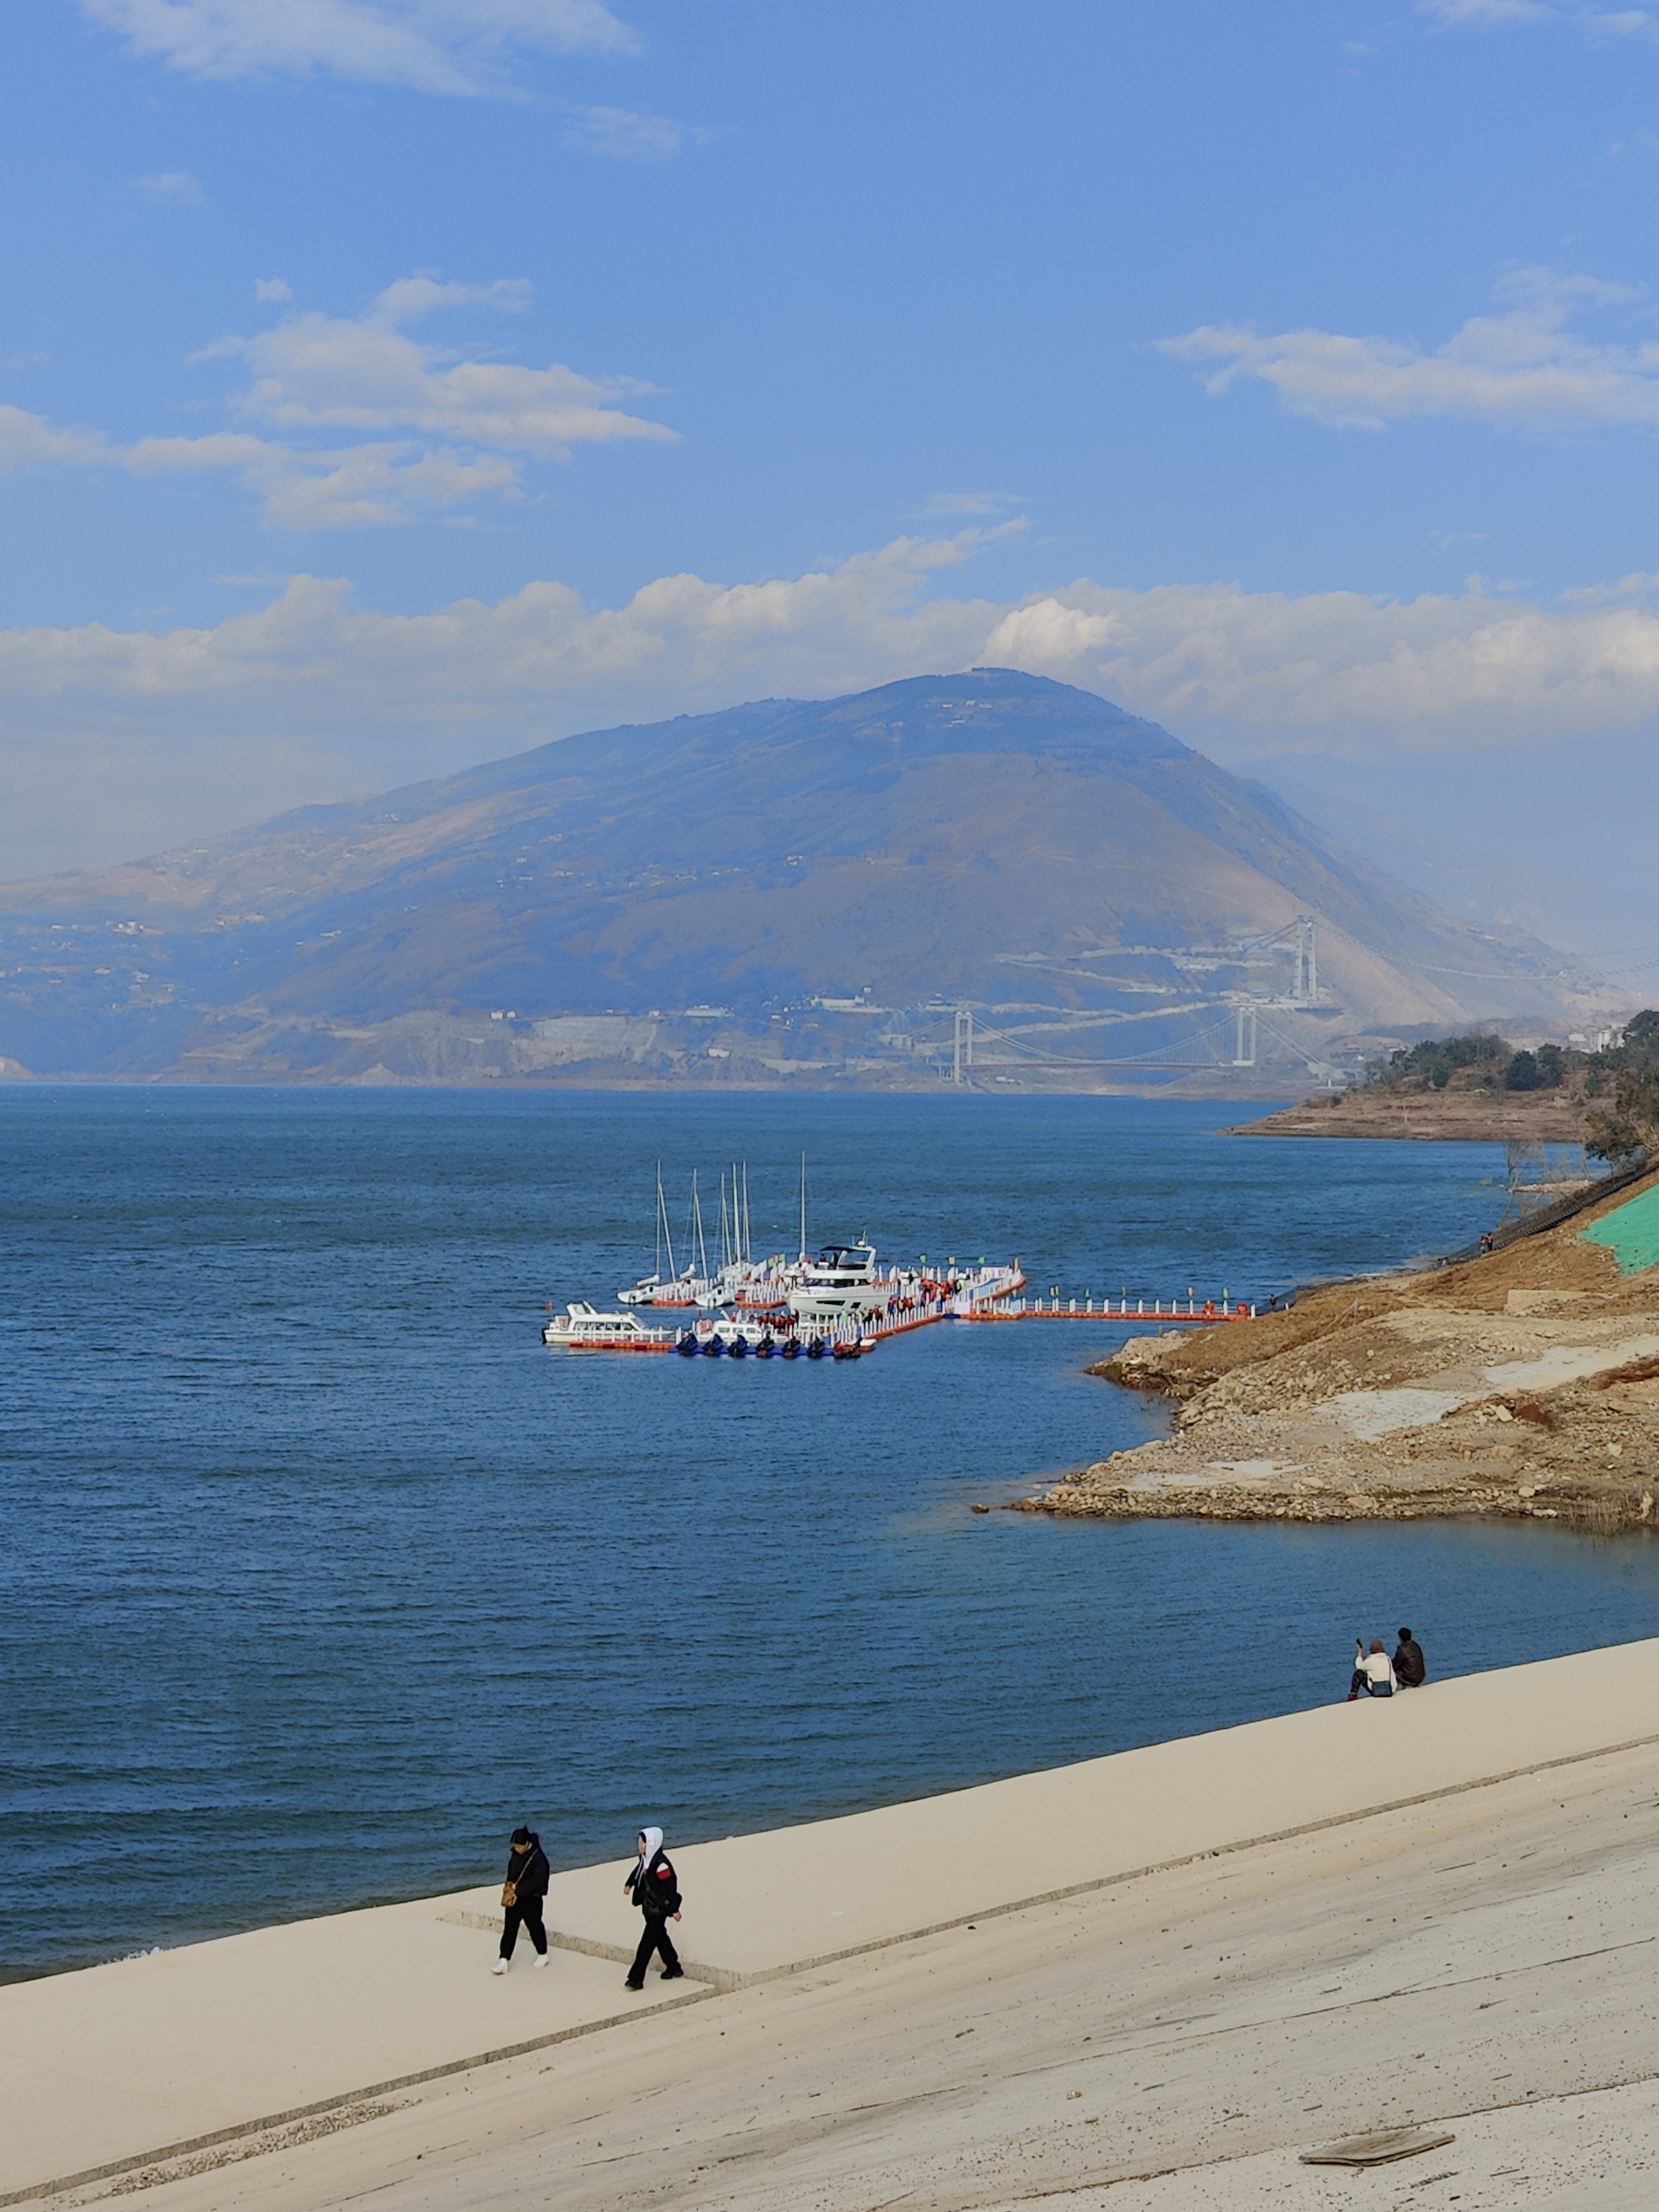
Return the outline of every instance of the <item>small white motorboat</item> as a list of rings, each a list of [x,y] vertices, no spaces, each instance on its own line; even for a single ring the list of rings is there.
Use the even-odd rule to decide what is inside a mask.
[[[541,1334],[544,1346],[585,1350],[670,1352],[675,1345],[675,1331],[667,1328],[649,1328],[635,1312],[603,1312],[586,1302],[572,1302],[562,1315],[550,1313]]]

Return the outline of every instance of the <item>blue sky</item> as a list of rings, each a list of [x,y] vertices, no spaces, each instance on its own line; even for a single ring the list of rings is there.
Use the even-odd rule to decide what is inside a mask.
[[[0,870],[15,875],[154,849],[304,799],[375,787],[590,725],[996,659],[1088,684],[1233,763],[1285,757],[1420,821],[1538,844],[1587,774],[1644,786],[1658,700],[1659,14],[1509,0],[946,3],[599,5],[598,0],[13,0],[0,144],[9,221],[0,245],[0,465],[8,520],[0,621]]]

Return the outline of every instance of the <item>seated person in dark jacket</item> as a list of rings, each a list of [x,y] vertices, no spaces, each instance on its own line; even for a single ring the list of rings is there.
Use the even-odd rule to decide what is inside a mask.
[[[1422,1686],[1425,1679],[1426,1668],[1424,1653],[1407,1626],[1399,1630],[1399,1643],[1394,1659],[1395,1674],[1401,1688]]]
[[[666,1929],[667,1918],[680,1919],[681,1899],[675,1869],[664,1848],[662,1829],[653,1826],[639,1832],[637,1862],[625,1879],[624,1886],[644,1916],[644,1931],[625,1984],[636,1991],[643,1987],[645,1973],[654,1951],[663,1958],[663,1979],[683,1978],[684,1970]]]

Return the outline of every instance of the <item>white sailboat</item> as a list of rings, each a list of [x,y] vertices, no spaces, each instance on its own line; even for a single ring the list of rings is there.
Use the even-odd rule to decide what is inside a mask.
[[[653,1273],[617,1293],[619,1303],[629,1305],[681,1303],[672,1296],[678,1285],[678,1273],[662,1179],[660,1159],[656,1165],[656,1253]],[[666,1277],[662,1272],[665,1249],[668,1270]]]

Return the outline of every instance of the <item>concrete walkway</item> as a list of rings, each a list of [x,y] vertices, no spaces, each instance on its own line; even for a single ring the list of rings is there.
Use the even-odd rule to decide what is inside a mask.
[[[1391,1807],[1455,1802],[1463,1792],[1659,1740],[1659,1640],[1432,1686],[1386,1703],[1342,1705],[835,1821],[678,1850],[688,1903],[680,1939],[705,1981],[625,1993],[619,1964],[638,1929],[621,1893],[622,1863],[556,1876],[548,1919],[563,1942],[549,1969],[491,1978],[495,1889],[300,1923],[0,1990],[0,2202],[15,2199],[422,2079],[430,2080],[599,2031],[632,2012],[694,2006],[705,2016],[711,1983],[733,1991],[957,1926],[996,1924],[1041,1900],[1124,1893],[1150,1869],[1182,1868],[1178,1881],[1196,1896],[1226,1882],[1234,1856],[1273,1838],[1303,1835],[1310,1865],[1375,1850],[1340,1829]],[[657,2040],[681,2023],[620,2031]],[[1547,1779],[1528,1785],[1547,1802],[1556,1785]]]
[[[1390,1700],[1340,1704],[855,1815],[675,1851],[689,1905],[679,1941],[686,1959],[724,1987],[1042,1901],[1207,1851],[1287,1834],[1595,1750],[1659,1738],[1659,1639],[1427,1686]],[[559,1875],[549,1897],[549,1924],[588,1942],[617,1941],[617,1869],[605,1866]]]
[[[43,2181],[98,2173],[166,2148],[199,2148],[258,2123],[295,2118],[357,2092],[399,2085],[554,2042],[643,2008],[694,2002],[709,1990],[684,1983],[635,1998],[623,1989],[621,1967],[564,1950],[538,1971],[524,1941],[507,1978],[490,1975],[500,1916],[488,1935],[445,1917],[452,1899],[349,1912],[0,1988],[0,2203]]]

